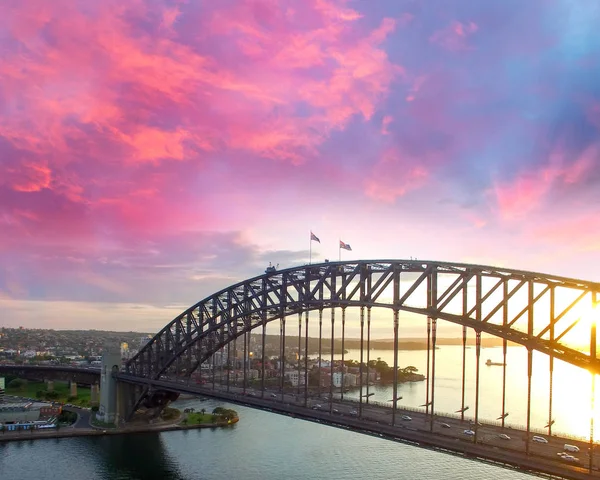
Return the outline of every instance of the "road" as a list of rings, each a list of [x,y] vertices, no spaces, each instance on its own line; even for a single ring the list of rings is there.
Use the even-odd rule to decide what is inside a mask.
[[[543,436],[548,440],[547,444],[530,441],[529,455],[525,455],[526,445],[526,432],[480,422],[477,427],[471,422],[437,414],[433,417],[424,413],[404,410],[399,406],[396,412],[395,422],[392,426],[392,408],[378,405],[363,403],[362,409],[357,401],[346,398],[342,401],[334,396],[333,403],[329,399],[329,393],[309,397],[307,406],[311,411],[310,415],[326,422],[361,425],[370,425],[370,430],[380,431],[389,436],[397,435],[399,440],[409,437],[416,438],[426,441],[435,437],[437,443],[447,445],[449,449],[461,451],[466,449],[481,452],[481,457],[490,457],[491,451],[499,459],[505,458],[507,463],[515,463],[515,459],[520,458],[532,464],[537,464],[540,471],[553,470],[569,472],[576,479],[578,475],[600,478],[600,451],[596,452],[593,461],[593,475],[588,474],[589,458],[588,453],[589,443],[564,438]],[[277,390],[266,390],[263,397],[261,391],[247,388],[245,394],[241,387],[230,386],[230,394],[241,403],[250,403],[261,402],[275,410],[280,406],[296,407],[294,411],[306,411],[303,394],[282,393]],[[558,455],[567,443],[579,447],[581,452],[571,454],[580,460],[577,464],[568,463]],[[464,430],[477,430],[477,438],[465,434]],[[204,389],[209,395],[219,394],[210,388]],[[503,439],[498,436],[502,433],[508,435],[510,439]]]

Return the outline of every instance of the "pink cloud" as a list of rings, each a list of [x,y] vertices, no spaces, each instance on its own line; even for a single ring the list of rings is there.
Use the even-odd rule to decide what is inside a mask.
[[[430,38],[430,42],[439,46],[447,50],[457,52],[471,49],[468,42],[468,38],[479,30],[478,26],[473,22],[463,23],[456,21],[445,28],[435,32]]]
[[[22,158],[14,157],[0,182],[22,196],[3,199],[2,213],[25,236],[34,229],[42,232],[68,221],[70,228],[55,232],[58,237],[69,232],[69,243],[91,235],[97,223],[103,223],[103,229],[124,237],[133,231],[178,230],[193,221],[223,226],[225,222],[211,214],[212,201],[208,193],[199,199],[189,185],[219,154],[238,159],[240,154],[252,154],[296,165],[316,159],[319,147],[334,130],[342,129],[355,117],[370,119],[404,69],[390,61],[382,45],[397,25],[394,20],[384,19],[376,29],[367,30],[357,23],[362,16],[344,1],[309,0],[298,3],[294,9],[284,9],[276,2],[234,2],[222,7],[178,4],[160,0],[153,3],[110,1],[88,4],[57,0],[30,4],[12,3],[3,17],[12,38],[1,48],[0,95],[7,99],[0,120],[0,137],[9,142]],[[20,211],[43,212],[49,196],[64,206],[53,213],[22,218],[15,206],[29,205]],[[179,162],[165,174],[164,163]],[[47,42],[42,30],[54,40]],[[297,114],[298,107],[309,113]],[[150,17],[156,24],[146,26]]]
[[[381,132],[383,135],[387,135],[390,133],[387,128],[393,121],[393,117],[389,115],[387,115],[383,117],[382,121]]]
[[[375,165],[371,174],[365,182],[365,194],[374,199],[388,203],[392,203],[399,197],[403,196],[408,192],[419,188],[424,184],[428,177],[429,173],[425,165],[417,160],[408,156],[396,148],[390,148],[383,155],[379,162]]]
[[[535,170],[524,171],[513,180],[509,182],[496,182],[490,192],[500,217],[507,220],[518,219],[543,206],[545,200],[553,190],[559,186],[577,184],[585,179],[586,175],[592,170],[600,154],[599,145],[594,145],[587,148],[576,160],[569,163],[565,154],[559,149],[551,155],[546,165]]]
[[[412,83],[411,87],[408,94],[405,98],[406,102],[411,102],[415,100],[417,94],[420,90],[423,84],[426,82],[427,78],[424,74],[415,78]]]

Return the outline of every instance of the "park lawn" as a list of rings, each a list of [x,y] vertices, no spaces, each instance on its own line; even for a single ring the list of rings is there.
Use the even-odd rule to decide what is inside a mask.
[[[78,385],[77,390],[77,398],[73,399],[67,400],[70,396],[70,391],[68,383],[54,381],[54,390],[59,394],[57,398],[48,400],[41,398],[38,401],[52,401],[71,404],[86,407],[90,406],[91,391],[89,387],[83,387]],[[47,385],[43,382],[28,381],[26,385],[20,388],[12,388],[7,386],[6,391],[6,395],[11,395],[37,399],[37,391],[47,391]]]
[[[211,424],[217,421],[212,419],[216,417],[211,413],[188,413],[186,420],[187,420],[186,424],[188,425]]]

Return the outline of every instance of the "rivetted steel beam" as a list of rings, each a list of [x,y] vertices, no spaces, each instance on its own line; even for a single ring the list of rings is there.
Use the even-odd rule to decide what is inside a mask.
[[[125,371],[150,378],[158,378],[162,375],[189,375],[219,349],[229,342],[261,325],[261,314],[266,311],[267,321],[274,320],[271,309],[279,313],[282,303],[287,314],[287,308],[299,308],[304,311],[337,305],[342,306],[393,307],[380,299],[390,282],[390,272],[394,270],[421,273],[397,302],[397,309],[427,315],[456,323],[515,342],[580,367],[600,372],[600,361],[559,342],[573,326],[574,322],[550,341],[541,338],[555,325],[589,292],[597,294],[600,290],[600,283],[509,269],[444,262],[401,260],[380,260],[375,261],[333,262],[305,267],[297,267],[255,277],[222,290],[189,308],[167,325],[127,363]],[[545,289],[561,287],[579,291],[577,299],[561,313],[553,318],[534,338],[507,325],[486,324],[499,309],[506,306],[520,286],[509,293],[479,324],[467,315],[458,316],[444,310],[450,297],[454,298],[461,290],[459,277],[470,276],[499,279],[496,286],[511,280],[545,285]],[[450,274],[455,276],[453,284],[438,298],[439,309],[418,309],[405,304],[432,270],[436,269],[439,275]],[[295,295],[302,290],[305,279],[317,282],[315,295],[311,296],[315,289],[308,290],[305,302],[295,301]],[[489,290],[479,301],[488,303],[491,296]],[[534,296],[533,304],[546,292]],[[360,273],[360,282],[352,284]],[[322,294],[325,288],[329,293],[327,298]],[[364,291],[365,282],[369,283],[368,290]],[[196,360],[190,368],[191,357]],[[337,276],[341,281],[334,286]]]

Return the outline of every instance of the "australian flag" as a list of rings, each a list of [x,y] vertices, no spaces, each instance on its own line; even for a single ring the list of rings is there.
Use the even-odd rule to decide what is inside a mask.
[[[340,240],[340,244],[339,247],[340,249],[344,249],[350,251],[352,251],[350,244],[344,243],[344,242]]]
[[[310,233],[311,237],[311,241],[315,241],[319,243],[320,243],[320,239],[311,231]]]

